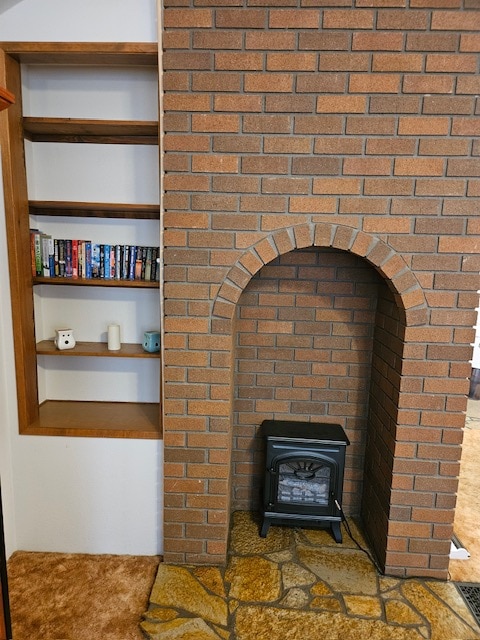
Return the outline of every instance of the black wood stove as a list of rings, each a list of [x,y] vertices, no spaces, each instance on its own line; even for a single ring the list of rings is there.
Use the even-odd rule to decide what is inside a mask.
[[[266,463],[263,502],[263,520],[260,535],[266,537],[270,524],[298,526],[330,527],[336,543],[342,542],[341,528],[342,514],[341,508],[346,446],[350,443],[342,427],[336,424],[267,420],[262,423],[260,432],[266,440]]]

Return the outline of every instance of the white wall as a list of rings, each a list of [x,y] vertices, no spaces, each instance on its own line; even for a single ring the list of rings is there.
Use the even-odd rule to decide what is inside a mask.
[[[80,0],[3,0],[0,4],[0,41],[74,41],[153,42],[157,40],[156,11],[155,0]]]
[[[93,553],[157,554],[162,552],[162,443],[154,440],[129,440],[19,436],[17,424],[10,300],[8,281],[4,277],[0,282],[0,473],[2,484],[7,550],[9,555],[16,549]],[[134,41],[155,42],[157,38],[156,11],[155,0],[41,0],[3,0],[0,6],[0,41]],[[0,256],[6,256],[3,197],[0,201]]]

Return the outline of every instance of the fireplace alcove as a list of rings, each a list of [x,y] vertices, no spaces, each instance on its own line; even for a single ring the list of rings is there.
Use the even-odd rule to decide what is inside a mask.
[[[226,561],[230,513],[236,509],[251,508],[258,493],[255,479],[262,453],[255,434],[263,419],[291,418],[342,423],[352,444],[347,454],[343,503],[347,514],[361,514],[365,532],[385,573],[398,576],[428,576],[446,579],[458,468],[443,464],[441,436],[445,429],[430,426],[428,411],[433,395],[421,393],[431,364],[441,353],[428,349],[436,328],[428,325],[430,314],[423,290],[404,258],[382,239],[350,227],[320,222],[275,231],[243,253],[218,289],[209,322],[209,335],[190,340],[210,352],[210,371],[196,371],[196,379],[212,380],[209,402],[191,401],[187,405],[201,415],[165,419],[165,561],[222,564]],[[185,461],[186,477],[169,477],[169,463],[175,459]],[[448,434],[461,432],[458,410],[445,415],[451,422]],[[448,447],[449,461],[459,462],[460,446]],[[292,304],[292,295],[302,296],[302,305]],[[412,399],[426,409],[412,411]],[[306,281],[316,291],[301,291]],[[284,270],[290,271],[289,280],[279,276]],[[296,295],[287,289],[301,286]],[[182,442],[191,447],[182,453]],[[304,373],[305,362],[312,374]],[[207,464],[198,464],[202,455]],[[172,462],[175,473],[181,468]]]
[[[390,416],[376,401],[389,378],[389,395],[393,394],[393,372],[388,376],[387,367],[398,368],[401,358],[403,328],[400,311],[386,283],[372,266],[362,258],[337,248],[301,248],[279,256],[261,268],[243,290],[236,307],[232,463],[232,495],[231,510],[259,510],[264,476],[265,444],[260,432],[262,420],[285,420],[342,424],[351,443],[346,452],[345,477],[342,502],[345,513],[365,520],[376,516],[365,505],[377,500],[376,509],[389,509],[378,502],[390,501],[389,492],[382,496],[383,487],[391,482],[391,465],[393,457],[384,444],[383,426],[390,430],[394,439],[395,427]],[[375,544],[376,532],[369,532],[376,553],[383,557],[382,550]],[[368,498],[363,502],[364,485]],[[383,477],[376,477],[380,468]]]

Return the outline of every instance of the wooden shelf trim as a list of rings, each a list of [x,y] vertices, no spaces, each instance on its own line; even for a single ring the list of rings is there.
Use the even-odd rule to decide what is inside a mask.
[[[40,405],[38,419],[21,430],[21,434],[50,436],[77,437],[123,438],[138,439],[161,439],[162,435],[159,420],[159,408],[157,403],[142,403],[67,401],[48,400]]]
[[[36,277],[32,279],[34,285],[45,284],[55,286],[88,286],[107,287],[130,288],[159,288],[159,281],[133,280],[105,279],[101,278],[84,279],[80,278],[54,277]]]
[[[140,219],[159,220],[160,214],[160,205],[154,204],[97,203],[81,202],[53,201],[35,201],[31,200],[29,203],[29,215],[46,216],[85,217],[114,218],[125,219]]]
[[[103,144],[158,145],[159,126],[157,121],[125,121],[63,118],[43,117],[24,117],[23,122],[25,137],[34,142],[90,143]]]
[[[69,65],[106,66],[158,66],[158,48],[157,43],[136,43],[92,42],[0,42],[0,47],[13,58],[22,63],[33,64],[56,64]]]
[[[101,342],[76,342],[76,346],[72,349],[64,350],[57,349],[52,340],[44,340],[37,343],[36,348],[37,355],[81,357],[102,357],[125,358],[154,358],[158,359],[160,356],[159,352],[150,353],[144,350],[141,344],[133,343],[122,343],[120,350],[116,351],[108,350],[107,343]]]

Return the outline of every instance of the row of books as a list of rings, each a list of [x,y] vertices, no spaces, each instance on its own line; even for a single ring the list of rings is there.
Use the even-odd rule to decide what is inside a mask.
[[[159,247],[149,246],[98,244],[90,241],[73,239],[56,239],[36,229],[31,229],[31,253],[32,275],[42,277],[84,279],[98,278],[103,279],[120,279],[154,281],[159,281]]]

